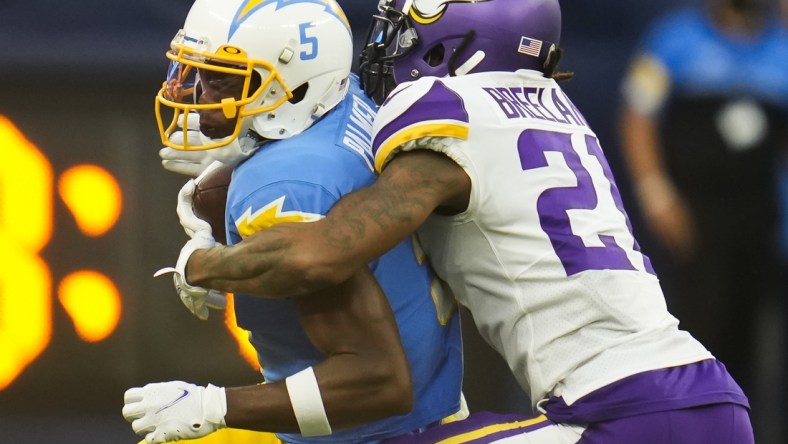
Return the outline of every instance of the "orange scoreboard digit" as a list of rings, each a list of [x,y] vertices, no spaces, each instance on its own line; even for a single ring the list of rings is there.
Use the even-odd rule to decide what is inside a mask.
[[[119,184],[111,174],[99,166],[85,164],[72,166],[57,176],[49,160],[9,119],[0,114],[0,144],[3,156],[0,166],[0,314],[0,392],[9,387],[22,372],[41,355],[50,343],[53,330],[53,306],[56,301],[71,321],[79,338],[87,343],[97,343],[106,339],[116,331],[123,312],[123,297],[111,278],[97,270],[81,269],[68,270],[60,281],[54,284],[52,270],[41,254],[50,241],[56,228],[53,207],[57,196],[74,219],[80,234],[88,238],[102,237],[114,228],[123,210],[123,196]],[[255,351],[248,342],[245,332],[236,327],[230,294],[229,308],[225,314],[227,327],[238,345],[240,353],[254,368],[258,368]]]
[[[0,351],[0,390],[10,385],[21,372],[42,353],[49,343],[52,330],[52,276],[48,265],[39,255],[51,238],[53,230],[53,199],[55,178],[52,167],[46,157],[5,117],[0,116],[0,139],[4,160],[0,164],[0,243],[5,251],[0,256]],[[112,333],[119,322],[122,306],[119,292],[111,279],[96,270],[73,270],[57,284],[56,296],[71,319],[80,338],[88,342],[101,341]],[[112,228],[120,215],[122,204],[120,188],[114,178],[102,168],[91,165],[78,165],[69,169],[58,178],[57,192],[75,219],[81,232],[90,237],[100,236]]]

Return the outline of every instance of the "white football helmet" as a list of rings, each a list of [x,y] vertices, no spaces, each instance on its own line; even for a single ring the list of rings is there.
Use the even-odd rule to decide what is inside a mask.
[[[166,80],[156,98],[156,114],[163,144],[172,148],[182,150],[228,149],[231,144],[242,151],[263,139],[282,139],[300,133],[341,101],[347,91],[353,48],[350,26],[344,13],[335,0],[196,0],[187,17],[183,29],[177,33],[167,54],[170,64]],[[200,112],[201,145],[190,144],[187,138],[180,138],[182,143],[173,142],[169,137],[187,120],[182,117],[193,111]],[[206,127],[206,114],[220,112],[224,119],[236,122],[232,134],[211,134],[211,129]],[[221,94],[221,82],[230,78],[233,85],[232,93]]]

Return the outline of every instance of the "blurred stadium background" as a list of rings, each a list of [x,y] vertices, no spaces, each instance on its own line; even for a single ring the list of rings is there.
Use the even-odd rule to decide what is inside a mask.
[[[120,414],[123,392],[128,387],[154,381],[177,379],[227,385],[259,382],[258,374],[240,355],[238,346],[219,315],[201,323],[182,307],[168,278],[152,279],[153,271],[173,263],[185,239],[173,207],[183,178],[160,168],[157,153],[160,144],[153,114],[153,100],[167,65],[164,53],[191,5],[191,0],[76,0],[0,1],[0,178],[0,386],[0,443],[136,443],[138,439]],[[616,123],[620,82],[640,32],[659,14],[688,0],[640,1],[564,1],[563,69],[577,74],[565,87],[602,139],[627,199],[627,178],[619,165]],[[472,409],[527,411],[528,405],[501,362],[482,344],[472,328],[466,328],[467,359],[465,391]],[[785,415],[780,389],[783,376],[780,310],[769,310],[761,352],[764,394],[753,411],[760,442],[786,443],[777,426]],[[340,0],[359,38],[363,38],[376,0]],[[642,232],[636,211],[629,209],[637,232]]]

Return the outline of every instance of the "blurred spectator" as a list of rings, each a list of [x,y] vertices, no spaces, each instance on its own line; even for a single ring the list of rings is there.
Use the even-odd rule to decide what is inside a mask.
[[[692,5],[672,12],[654,23],[643,39],[624,84],[625,109],[622,118],[623,152],[646,223],[665,257],[655,256],[655,264],[663,279],[671,311],[680,319],[682,328],[691,332],[724,362],[748,395],[753,396],[756,365],[755,346],[756,316],[762,303],[776,293],[780,274],[777,255],[778,201],[774,177],[779,152],[784,148],[788,105],[788,36],[769,0],[707,0],[701,5]]]
[[[788,297],[788,149],[783,150],[778,176],[779,191],[780,199],[781,237],[780,248],[781,252],[783,283],[784,283],[783,294]],[[780,16],[782,20],[783,27],[788,29],[788,0],[780,0]],[[788,301],[784,301],[786,307],[788,308]],[[788,147],[788,140],[785,145]]]

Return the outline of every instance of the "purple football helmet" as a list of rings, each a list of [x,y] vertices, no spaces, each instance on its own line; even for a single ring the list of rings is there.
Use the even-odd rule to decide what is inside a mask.
[[[561,35],[561,12],[558,0],[380,0],[378,7],[379,13],[373,17],[365,47],[362,51],[359,66],[365,91],[380,103],[396,84],[426,76],[460,75],[472,72],[501,71],[514,71],[520,69],[533,69],[550,75],[556,63],[550,63]]]

